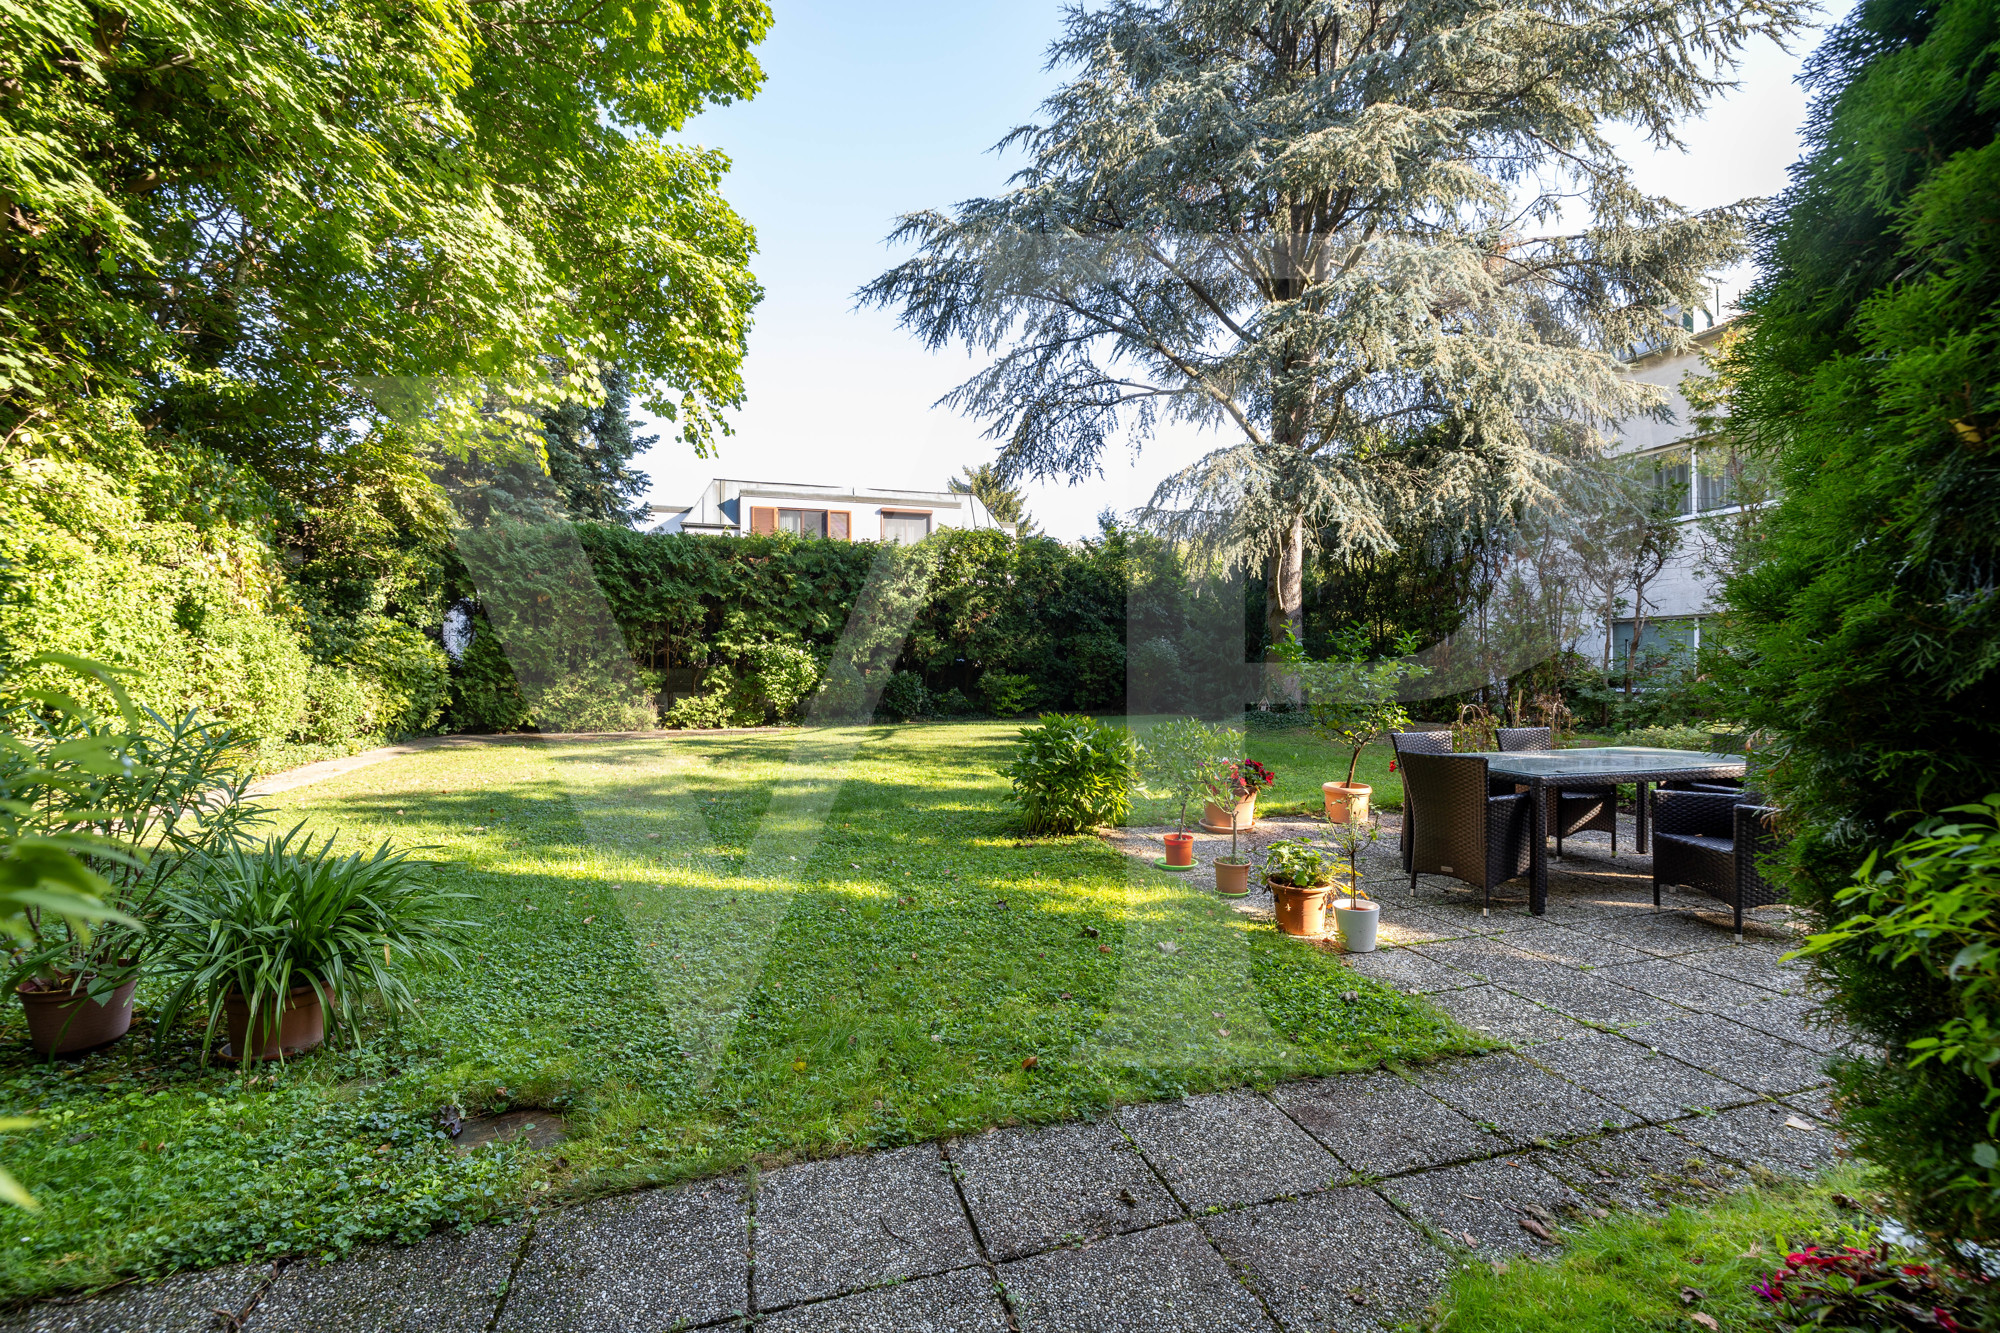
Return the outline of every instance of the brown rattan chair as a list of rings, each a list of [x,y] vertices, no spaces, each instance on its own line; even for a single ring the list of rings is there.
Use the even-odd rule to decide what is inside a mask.
[[[1556,838],[1556,855],[1562,856],[1564,836],[1587,831],[1605,831],[1611,835],[1611,855],[1617,856],[1617,801],[1615,787],[1577,790],[1548,790],[1548,824]],[[1546,751],[1553,749],[1553,731],[1548,727],[1501,728],[1496,731],[1499,749],[1504,752]]]
[[[1413,898],[1419,874],[1445,874],[1477,887],[1482,893],[1482,915],[1489,910],[1492,887],[1525,874],[1531,867],[1532,813],[1527,794],[1489,794],[1488,760],[1478,756],[1403,752],[1400,763],[1405,789],[1404,826],[1410,830],[1409,864]]]
[[[1743,914],[1747,909],[1779,902],[1783,896],[1762,874],[1758,861],[1781,845],[1774,829],[1775,808],[1763,805],[1756,792],[1657,790],[1653,795],[1653,897],[1658,908],[1664,883],[1686,886],[1733,906],[1736,938],[1741,941]]]
[[[1387,733],[1400,768],[1400,760],[1405,753],[1433,754],[1450,754],[1452,749],[1453,734],[1449,729]],[[1405,790],[1402,825],[1399,839],[1403,870],[1410,871],[1410,824],[1407,780]]]

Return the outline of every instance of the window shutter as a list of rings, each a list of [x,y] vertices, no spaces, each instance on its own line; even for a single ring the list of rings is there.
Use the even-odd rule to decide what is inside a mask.
[[[828,511],[827,520],[827,538],[844,541],[850,540],[851,511]]]
[[[752,506],[751,511],[751,521],[750,530],[753,535],[770,535],[776,532],[776,519],[777,511],[775,507],[760,507]]]

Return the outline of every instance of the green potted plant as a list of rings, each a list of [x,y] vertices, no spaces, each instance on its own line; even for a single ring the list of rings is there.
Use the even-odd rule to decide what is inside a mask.
[[[1222,775],[1219,784],[1211,786],[1208,810],[1219,814],[1219,802],[1226,802],[1236,817],[1228,819],[1231,844],[1229,856],[1214,860],[1217,889],[1222,896],[1243,897],[1248,895],[1251,861],[1239,853],[1239,831],[1254,826],[1254,804],[1257,793],[1275,782],[1275,775],[1259,762],[1246,758],[1230,762]],[[1220,831],[1210,826],[1210,832]]]
[[[1131,790],[1136,776],[1137,750],[1129,733],[1086,716],[1044,713],[1035,726],[1021,728],[1012,760],[999,771],[1008,778],[1026,830],[1031,833],[1065,835],[1087,831],[1100,825],[1121,823],[1129,814]]]
[[[1379,906],[1364,889],[1359,864],[1360,853],[1379,838],[1379,826],[1372,820],[1365,822],[1350,820],[1332,825],[1332,836],[1336,847],[1348,862],[1348,896],[1332,899],[1336,928],[1345,951],[1358,953],[1373,952],[1377,946]]]
[[[1348,660],[1302,661],[1295,665],[1314,731],[1351,753],[1346,781],[1322,783],[1326,815],[1330,823],[1367,822],[1372,788],[1356,781],[1359,758],[1365,746],[1383,732],[1405,728],[1410,718],[1396,696],[1401,681],[1429,674],[1426,667],[1399,659],[1364,661],[1353,643],[1348,642]]]
[[[1309,838],[1301,837],[1276,841],[1266,846],[1263,852],[1264,879],[1274,898],[1277,924],[1288,935],[1316,938],[1325,934],[1325,907],[1330,889],[1335,883],[1337,868],[1333,859],[1312,844]]]
[[[424,870],[386,842],[369,855],[334,856],[332,837],[318,843],[297,826],[283,836],[209,856],[165,892],[166,911],[158,927],[158,969],[178,982],[162,1010],[159,1031],[162,1039],[191,1003],[205,1019],[204,1059],[222,1030],[233,1056],[248,1063],[296,1054],[320,1044],[329,1021],[353,1035],[363,997],[375,995],[393,1019],[416,1007],[398,965],[416,962],[458,966],[451,946],[468,924],[448,916],[460,894],[439,891]]]
[[[1164,836],[1166,855],[1162,867],[1176,871],[1193,868],[1193,835],[1187,831],[1189,806],[1221,781],[1229,763],[1228,754],[1241,749],[1242,732],[1192,719],[1176,719],[1155,727],[1140,750],[1140,766],[1148,795],[1167,797],[1177,802],[1177,831]]]

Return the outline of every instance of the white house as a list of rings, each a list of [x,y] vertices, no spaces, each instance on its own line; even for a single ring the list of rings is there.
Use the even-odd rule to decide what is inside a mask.
[[[912,543],[944,528],[996,529],[1013,536],[1016,525],[996,520],[977,497],[953,491],[928,491],[714,479],[691,505],[651,505],[652,533],[686,532],[725,536],[783,533],[840,540],[873,540]]]

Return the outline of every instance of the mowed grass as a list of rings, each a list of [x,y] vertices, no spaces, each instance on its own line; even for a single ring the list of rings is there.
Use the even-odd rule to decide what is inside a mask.
[[[1326,741],[1304,727],[1258,728],[1246,729],[1244,752],[1273,771],[1277,780],[1258,797],[1259,816],[1324,816],[1323,782],[1347,780],[1351,752]],[[1403,796],[1400,778],[1389,769],[1395,754],[1385,740],[1364,747],[1354,780],[1372,787],[1371,804],[1374,809],[1400,810]],[[1177,802],[1141,794],[1134,801],[1129,825],[1149,826],[1173,823],[1177,816]],[[1188,816],[1191,825],[1201,817],[1200,801],[1190,804]],[[1150,728],[1142,719],[1133,725],[1134,734],[1143,740]]]
[[[0,1113],[35,1115],[40,1127],[0,1138],[0,1160],[40,1196],[42,1212],[0,1211],[0,1293],[16,1296],[98,1286],[124,1275],[279,1254],[323,1254],[621,1189],[1024,1122],[1100,1116],[1117,1104],[1467,1050],[1483,1044],[1428,1005],[1357,976],[1335,954],[1280,936],[1185,881],[1132,863],[1095,838],[1028,839],[1015,832],[1001,775],[1016,724],[987,723],[555,745],[522,742],[422,752],[274,799],[277,825],[339,831],[346,845],[421,845],[476,924],[462,951],[465,968],[415,977],[423,1014],[400,1030],[371,1029],[361,1050],[329,1048],[254,1076],[200,1066],[191,1027],[151,1048],[158,985],[143,986],[138,1029],[110,1051],[49,1066],[31,1058],[17,1009],[0,1020]],[[437,1129],[446,1104],[471,1116],[532,1107],[564,1115],[569,1137],[544,1151],[508,1144],[459,1153]]]

